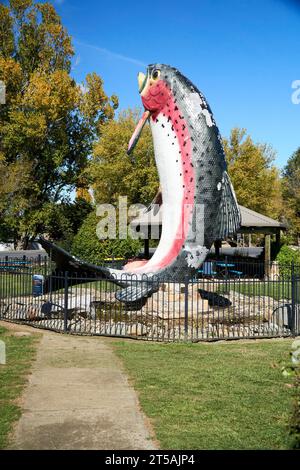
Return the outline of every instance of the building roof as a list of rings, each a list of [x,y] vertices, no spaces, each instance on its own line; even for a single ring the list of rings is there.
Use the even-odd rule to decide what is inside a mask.
[[[283,223],[252,210],[243,206],[239,205],[241,213],[242,223],[241,222],[242,227],[265,227],[285,229],[287,227]]]
[[[276,220],[240,205],[239,206],[241,213],[241,217],[242,221],[241,226],[241,231],[246,231],[252,229],[256,229],[258,232],[261,228],[262,233],[266,230],[271,230],[278,231],[278,229],[286,230],[286,226],[282,223]],[[163,205],[161,205],[157,211],[157,206],[154,206],[149,212],[141,211],[139,216],[132,220],[130,224],[134,227],[140,226],[141,232],[145,228],[152,226],[160,226],[162,223]]]

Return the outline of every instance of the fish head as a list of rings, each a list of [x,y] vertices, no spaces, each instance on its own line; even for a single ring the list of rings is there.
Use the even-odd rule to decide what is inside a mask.
[[[169,67],[161,64],[152,64],[148,66],[146,74],[139,72],[138,77],[139,92],[145,109],[152,113],[156,114],[160,112],[166,105],[169,101],[171,92],[169,79],[167,69]]]
[[[141,72],[138,75],[139,92],[144,106],[145,110],[133,133],[129,143],[127,153],[130,154],[133,150],[137,143],[143,128],[147,120],[151,117],[154,119],[166,106],[171,97],[172,91],[171,84],[173,75],[178,71],[171,67],[161,64],[152,64],[149,65],[145,74]]]

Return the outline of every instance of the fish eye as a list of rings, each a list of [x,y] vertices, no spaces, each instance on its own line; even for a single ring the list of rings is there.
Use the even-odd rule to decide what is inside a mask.
[[[160,75],[160,71],[156,69],[154,69],[154,71],[152,73],[151,77],[153,80],[157,80],[158,79]]]

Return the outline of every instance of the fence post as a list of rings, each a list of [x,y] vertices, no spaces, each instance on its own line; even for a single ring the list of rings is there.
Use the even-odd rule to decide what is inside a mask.
[[[48,273],[47,270],[47,263],[44,259],[44,263],[43,267],[45,279],[46,279]],[[50,270],[50,274],[49,272],[50,276],[52,274]]]
[[[297,336],[299,332],[299,308],[300,310],[299,302],[299,298],[300,294],[299,289],[300,277],[296,275],[294,271],[294,267],[292,267],[292,275],[291,290],[291,294],[292,300],[291,298],[292,320],[292,332],[293,336]]]
[[[64,281],[64,333],[68,332],[67,331],[68,310],[68,271],[65,272]]]
[[[188,296],[189,278],[186,274],[184,284],[184,326],[185,340],[189,339],[188,338],[188,313],[189,307]]]
[[[265,249],[264,257],[264,261],[265,269],[264,267],[265,272],[264,273],[264,277],[265,279],[269,279],[270,277],[271,257],[271,238],[270,234],[265,234],[265,246],[264,251]]]

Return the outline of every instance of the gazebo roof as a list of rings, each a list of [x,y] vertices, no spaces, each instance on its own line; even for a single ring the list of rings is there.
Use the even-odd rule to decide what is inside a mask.
[[[243,206],[239,205],[240,208],[242,221],[241,226],[244,227],[266,227],[273,228],[286,229],[286,226],[282,223],[276,220],[264,215]]]
[[[254,232],[263,233],[278,232],[278,230],[284,230],[287,228],[283,223],[252,210],[240,205],[239,205],[242,220],[240,232]],[[149,212],[145,212],[141,211],[138,217],[134,218],[130,223],[131,226],[134,227],[140,226],[141,231],[151,226],[158,226],[162,225],[163,204],[161,205],[157,211],[157,206],[154,206]]]

